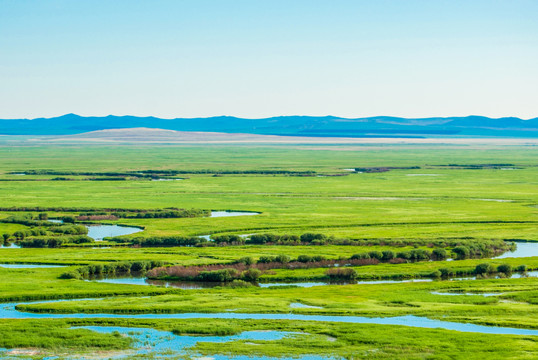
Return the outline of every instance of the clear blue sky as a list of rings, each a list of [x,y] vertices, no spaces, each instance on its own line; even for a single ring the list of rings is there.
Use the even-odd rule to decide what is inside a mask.
[[[87,0],[0,0],[0,118],[49,117],[67,113],[86,115],[151,115],[169,118],[226,115],[256,118],[281,115],[332,115],[350,117],[385,115],[412,117],[468,115],[538,117],[538,1],[534,0],[361,1],[357,0],[247,0]]]

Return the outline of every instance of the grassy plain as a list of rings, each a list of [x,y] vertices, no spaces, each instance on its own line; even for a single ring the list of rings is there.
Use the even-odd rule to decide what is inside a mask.
[[[145,230],[130,237],[145,236],[271,233],[298,234],[313,232],[355,239],[375,239],[390,242],[418,239],[538,239],[538,186],[537,148],[530,146],[365,145],[311,145],[239,146],[0,146],[0,207],[27,206],[120,207],[146,209],[169,207],[256,211],[261,215],[223,218],[125,219],[109,222],[145,226]],[[5,301],[93,297],[107,297],[102,300],[23,305],[24,310],[63,312],[215,312],[233,309],[237,312],[334,314],[376,316],[416,315],[461,322],[538,329],[536,308],[538,285],[536,278],[316,287],[307,289],[295,288],[223,288],[188,291],[158,287],[110,284],[57,278],[69,268],[39,269],[0,269],[0,299]],[[40,348],[60,354],[67,349],[125,349],[129,342],[114,342],[114,336],[68,329],[73,324],[100,324],[153,327],[183,333],[218,333],[225,328],[234,333],[251,329],[282,329],[307,333],[282,340],[255,345],[237,340],[224,348],[218,344],[198,343],[196,351],[205,355],[220,353],[283,356],[314,354],[351,358],[503,358],[531,358],[538,346],[535,337],[492,335],[393,326],[282,321],[164,320],[158,322],[129,319],[29,320],[5,320],[0,320],[0,347]],[[71,265],[73,269],[81,265],[119,261],[156,260],[185,265],[228,262],[244,256],[283,255],[324,255],[332,259],[372,250],[394,249],[405,250],[412,247],[372,246],[326,246],[258,246],[187,248],[78,247],[54,249],[0,249],[1,263],[38,263]],[[530,258],[374,265],[356,268],[360,278],[423,277],[442,267],[470,271],[479,263],[522,265],[538,269],[538,257]],[[123,181],[87,181],[84,176],[70,176],[71,181],[51,180],[56,176],[8,174],[39,169],[98,172],[167,169],[194,171],[211,170],[210,174],[190,174],[182,181],[127,180]],[[262,277],[263,282],[281,279],[323,279],[325,268],[298,270],[277,270]],[[212,176],[220,170],[270,170],[316,171],[319,176],[248,175],[244,174]],[[346,167],[421,167],[377,173],[348,174]],[[494,297],[436,295],[431,292],[500,293]],[[512,164],[478,169],[443,166],[451,164]],[[0,234],[24,229],[22,225],[0,223]],[[294,302],[323,307],[319,309],[288,307]],[[38,329],[30,338],[24,335],[27,329]],[[49,331],[57,341],[47,340]],[[11,215],[3,211],[0,218]]]

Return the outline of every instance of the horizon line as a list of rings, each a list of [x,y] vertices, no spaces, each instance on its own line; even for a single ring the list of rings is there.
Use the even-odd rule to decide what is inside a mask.
[[[68,116],[75,116],[83,118],[129,117],[144,118],[153,118],[165,120],[190,119],[209,119],[226,117],[231,118],[251,120],[259,120],[277,118],[294,117],[317,118],[331,118],[347,120],[372,119],[377,118],[390,118],[412,120],[437,119],[463,118],[474,117],[480,117],[494,120],[507,119],[516,119],[524,121],[534,120],[538,119],[538,116],[529,118],[523,118],[515,116],[489,117],[489,116],[472,114],[460,116],[440,116],[418,117],[409,117],[389,115],[379,115],[359,117],[345,117],[333,115],[277,115],[265,117],[242,117],[231,115],[219,115],[190,117],[160,117],[152,115],[148,115],[144,116],[140,115],[117,115],[113,114],[103,115],[81,115],[74,113],[64,113],[66,114],[48,117],[22,118],[0,118],[0,120],[6,121],[13,120],[26,120],[30,121],[44,119],[48,120]]]

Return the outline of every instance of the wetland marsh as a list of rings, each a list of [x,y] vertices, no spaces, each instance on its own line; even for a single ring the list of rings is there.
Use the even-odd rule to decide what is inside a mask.
[[[480,146],[471,144],[458,146],[439,145],[339,146],[290,145],[260,146],[20,146],[0,147],[0,233],[3,237],[0,270],[0,347],[9,358],[24,358],[32,349],[34,358],[52,356],[65,359],[101,351],[104,358],[186,358],[209,357],[329,359],[352,358],[420,359],[424,358],[462,358],[461,348],[466,349],[465,359],[496,358],[531,359],[538,348],[538,255],[536,248],[538,221],[538,154],[533,146]],[[196,270],[208,272],[234,267],[250,274],[234,274],[227,283],[174,282],[170,279],[147,280],[148,270],[180,266],[183,272]],[[184,181],[154,181],[129,175],[146,170],[157,176],[178,176],[165,171],[180,171]],[[86,234],[71,223],[41,224],[42,219],[79,219],[93,218]],[[90,172],[102,181],[88,181],[85,173]],[[330,279],[335,276],[351,276],[334,284]],[[256,276],[256,282],[243,281],[246,275]],[[204,236],[203,242],[190,240]]]

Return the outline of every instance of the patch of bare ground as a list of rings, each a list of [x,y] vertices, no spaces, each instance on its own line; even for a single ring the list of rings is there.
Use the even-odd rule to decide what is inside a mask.
[[[42,351],[38,349],[32,348],[15,348],[17,349],[12,349],[5,352],[6,355],[15,356],[37,356],[42,354]]]
[[[117,129],[101,130],[72,135],[56,136],[46,136],[36,137],[28,140],[29,142],[62,143],[115,144],[127,143],[150,144],[159,143],[163,144],[200,143],[227,144],[225,143],[266,144],[354,144],[358,145],[365,144],[437,144],[470,145],[538,145],[538,139],[504,138],[341,138],[263,135],[240,133],[196,132],[148,128],[131,128],[127,129]]]

